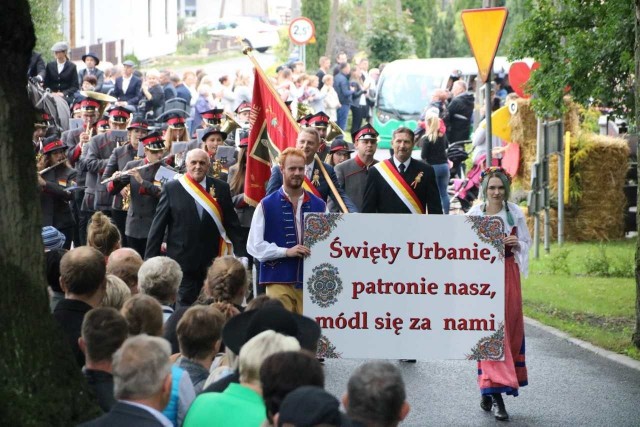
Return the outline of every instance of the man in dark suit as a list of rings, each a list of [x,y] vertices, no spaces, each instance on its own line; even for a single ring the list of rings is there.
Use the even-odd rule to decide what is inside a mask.
[[[410,158],[415,143],[413,131],[404,127],[400,127],[393,132],[392,147],[395,153],[392,158],[376,164],[369,172],[364,192],[362,213],[420,213],[439,214],[443,213],[433,168],[422,161]]]
[[[82,424],[81,427],[105,427],[109,426],[130,427],[164,427],[172,425],[171,421],[161,412],[166,406],[170,398],[172,381],[169,343],[162,338],[143,335],[139,335],[127,339],[113,357],[114,396],[118,400],[108,413],[92,421]]]
[[[126,106],[128,105],[137,108],[140,99],[141,93],[142,80],[133,74],[135,65],[132,61],[128,60],[123,62],[124,69],[123,76],[116,78],[113,95],[118,100],[115,104],[119,106]]]
[[[44,83],[44,87],[50,90],[54,95],[64,97],[70,106],[76,94],[79,90],[77,69],[74,63],[70,61],[67,55],[68,47],[67,43],[63,42],[59,42],[53,45],[52,50],[56,59],[46,65]]]
[[[178,303],[182,306],[191,305],[197,299],[208,269],[215,257],[230,254],[233,249],[237,255],[244,255],[247,249],[242,246],[242,233],[237,215],[234,209],[228,184],[218,179],[206,176],[210,163],[209,157],[203,149],[195,149],[188,152],[186,159],[187,173],[178,179],[166,183],[163,188],[148,237],[145,259],[161,255],[161,246],[166,233],[166,255],[178,262],[183,272],[183,278],[178,291]]]
[[[318,149],[320,145],[320,137],[318,131],[311,127],[300,129],[296,144],[296,148],[301,149],[304,153],[306,158],[304,188],[323,200],[328,205],[330,210],[337,212],[341,211],[339,204],[331,190],[328,183],[315,158]],[[339,184],[333,167],[323,162],[323,165],[329,177],[349,212],[358,212],[358,208],[349,198]],[[271,169],[271,176],[267,185],[266,195],[276,192],[283,186],[282,173],[280,167],[277,165]]]
[[[46,74],[45,68],[46,66],[44,61],[40,53],[33,51],[31,57],[30,62],[27,73],[28,77],[32,78],[36,78],[41,83],[43,82]]]
[[[82,83],[85,76],[90,75],[95,76],[97,80],[97,83],[94,90],[97,92],[101,92],[103,87],[104,79],[104,72],[96,67],[100,62],[99,58],[93,53],[89,53],[82,56],[82,59],[86,66],[86,68],[80,71],[78,75],[79,85],[82,86]]]

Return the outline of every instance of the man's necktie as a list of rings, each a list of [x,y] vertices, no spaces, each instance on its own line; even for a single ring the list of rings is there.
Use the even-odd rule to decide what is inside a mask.
[[[404,163],[401,163],[399,166],[399,170],[400,174],[404,174],[406,168]]]

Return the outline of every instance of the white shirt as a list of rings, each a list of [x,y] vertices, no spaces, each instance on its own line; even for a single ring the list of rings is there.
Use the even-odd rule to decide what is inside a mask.
[[[312,178],[315,162],[315,160],[313,160],[310,164],[306,165],[305,166],[305,174],[307,178],[311,180]]]
[[[64,68],[66,62],[61,63],[57,62],[57,68],[58,74],[60,74]]]
[[[411,157],[407,160],[404,162],[400,162],[394,155],[393,160],[393,161],[399,172],[400,170],[400,164],[404,164],[405,166],[405,170],[404,168],[405,173],[408,169],[411,161]]]
[[[126,400],[120,400],[120,402],[133,406],[146,410],[148,412],[155,418],[165,427],[173,427],[173,424],[164,414],[153,408],[139,403]]]
[[[275,243],[264,241],[265,222],[262,202],[260,202],[255,211],[252,220],[247,243],[247,252],[255,258],[262,262],[286,257],[287,247],[278,247]],[[294,217],[297,234],[298,245],[302,243],[303,229],[302,206],[304,199],[304,193],[298,199]]]
[[[127,92],[131,79],[132,76],[128,77],[123,76],[122,85],[122,89],[124,95]]]

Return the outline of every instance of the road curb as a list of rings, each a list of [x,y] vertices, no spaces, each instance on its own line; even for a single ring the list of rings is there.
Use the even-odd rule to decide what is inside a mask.
[[[550,326],[544,324],[534,319],[524,316],[525,323],[539,328],[555,336],[568,341],[578,346],[610,360],[636,370],[640,371],[640,362],[631,358],[596,346],[590,343],[571,336],[564,332]]]

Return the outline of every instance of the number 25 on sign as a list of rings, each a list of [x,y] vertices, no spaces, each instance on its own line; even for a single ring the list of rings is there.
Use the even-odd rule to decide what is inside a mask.
[[[301,45],[305,45],[313,40],[315,36],[315,28],[313,22],[309,19],[305,17],[300,17],[291,21],[289,28],[289,36],[291,40],[294,44]]]

